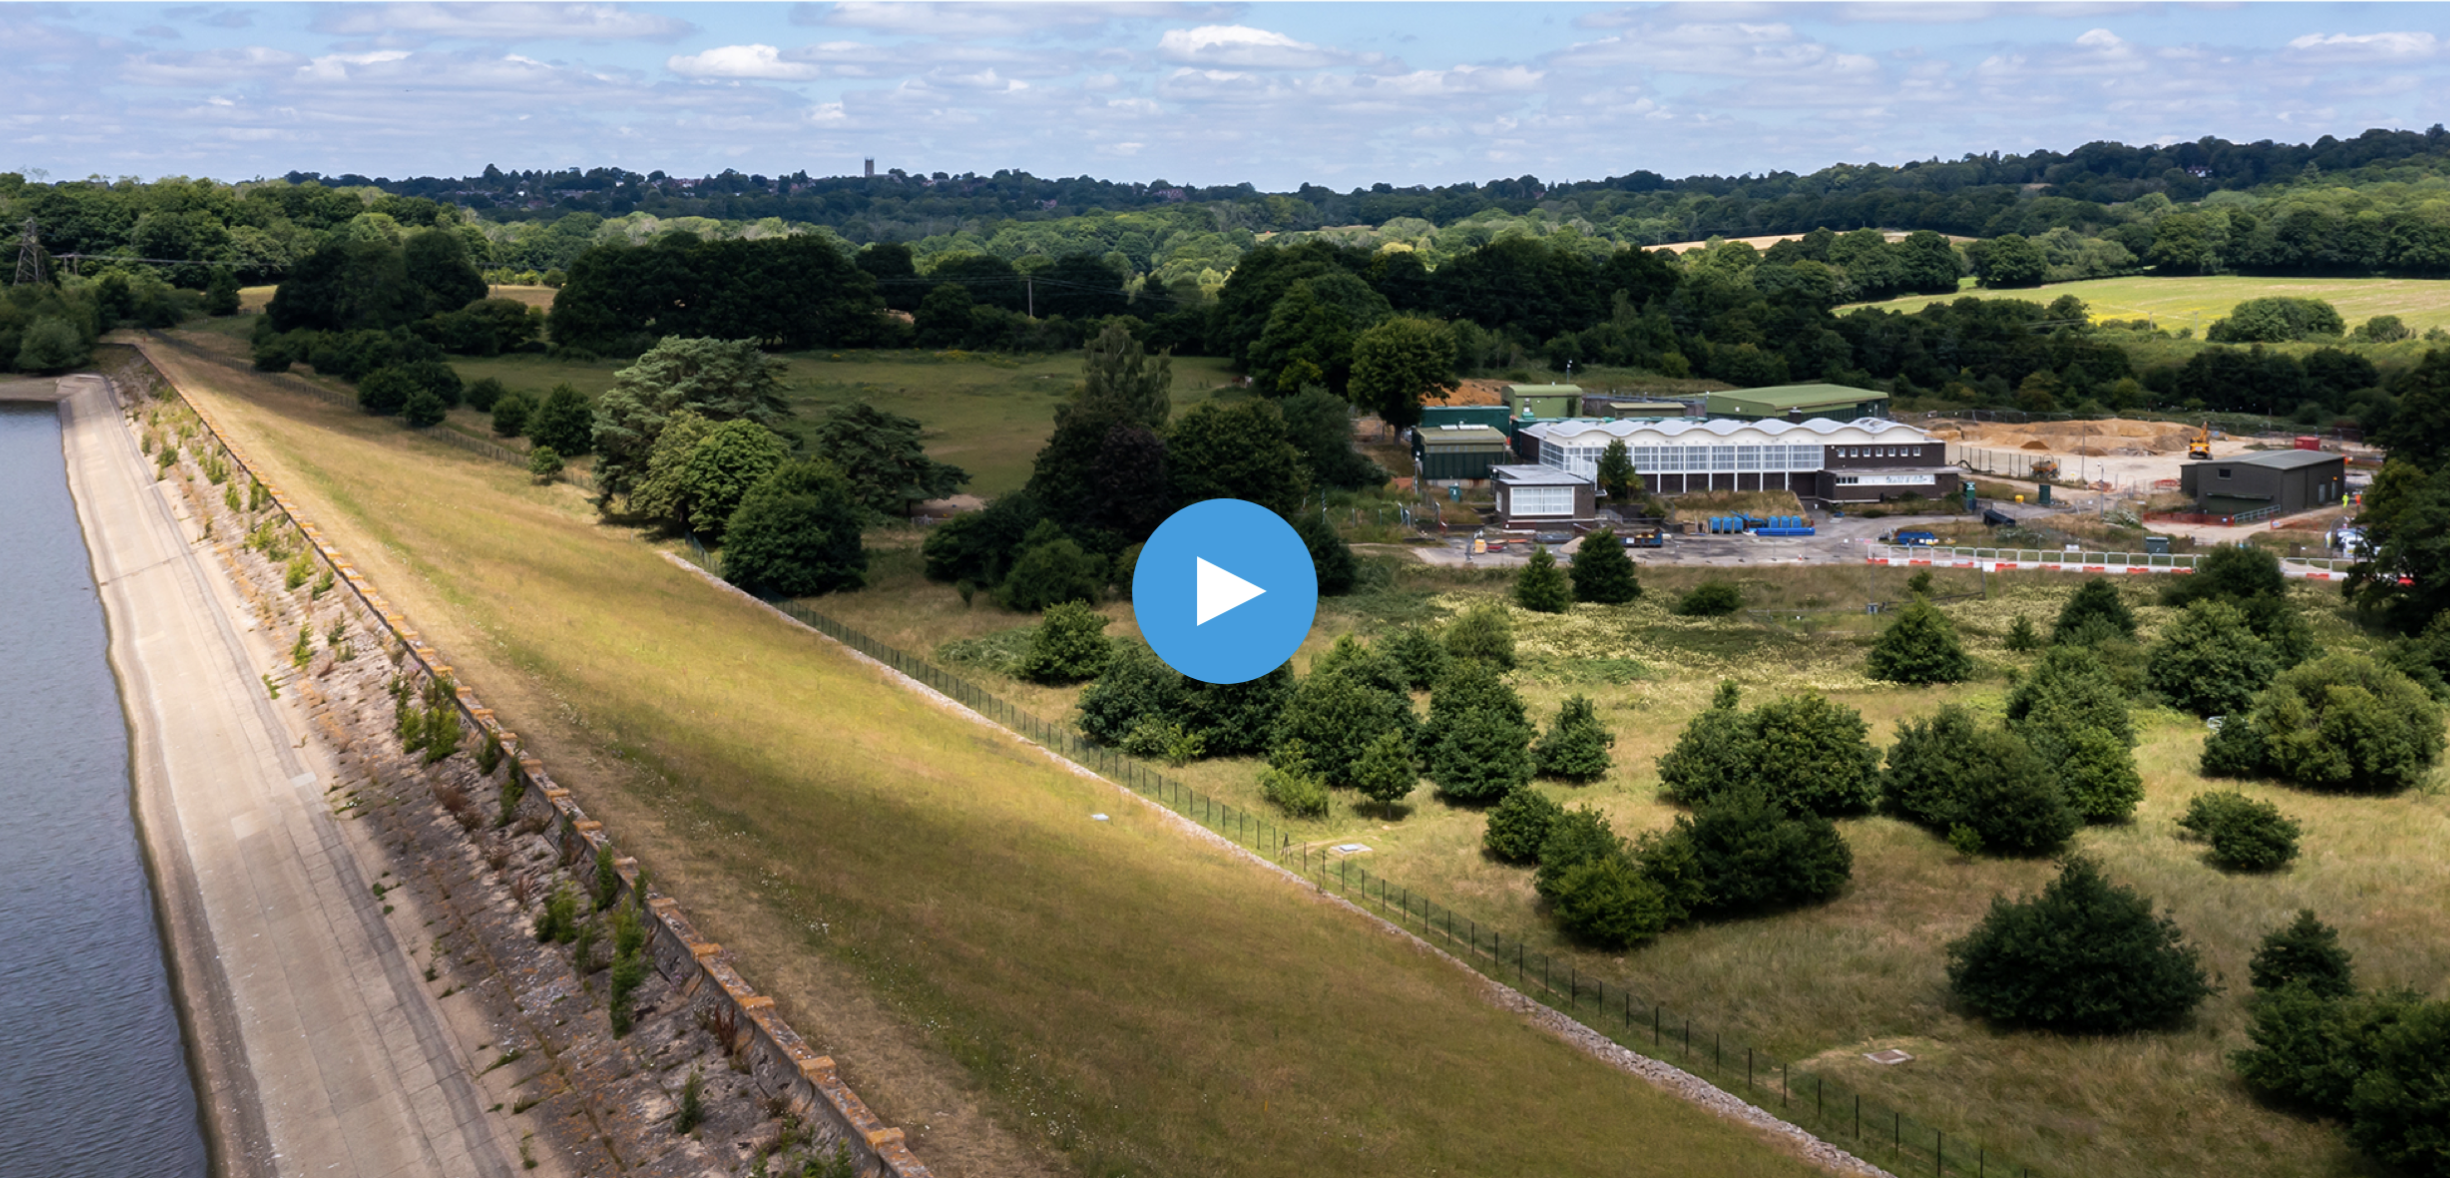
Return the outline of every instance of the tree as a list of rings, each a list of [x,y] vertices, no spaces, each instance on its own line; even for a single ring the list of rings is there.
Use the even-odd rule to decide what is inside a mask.
[[[358,383],[358,405],[362,412],[378,416],[392,416],[402,412],[411,398],[420,393],[430,393],[406,370],[397,366],[387,366],[366,374]]]
[[[1599,781],[1613,765],[1609,750],[1614,745],[1614,737],[1599,720],[1588,697],[1576,694],[1565,701],[1548,731],[1537,742],[1533,751],[1535,767],[1541,775],[1579,782]]]
[[[1417,783],[1419,774],[1413,758],[1412,744],[1401,729],[1390,728],[1377,734],[1364,748],[1351,773],[1351,783],[1362,795],[1380,803],[1382,816],[1392,816],[1394,804],[1409,794]]]
[[[1329,811],[1330,799],[1322,773],[1310,757],[1302,741],[1291,738],[1279,744],[1270,754],[1268,768],[1262,772],[1260,784],[1262,796],[1294,817],[1322,817]]]
[[[1534,766],[1530,748],[1533,732],[1520,697],[1500,680],[1492,665],[1476,660],[1458,659],[1433,689],[1429,714],[1420,734],[1419,750],[1427,775],[1445,796],[1465,802],[1495,801],[1532,779]]]
[[[492,377],[484,377],[467,384],[464,399],[466,404],[480,412],[490,413],[509,392],[499,379]]]
[[[1664,930],[1670,917],[1662,890],[1622,853],[1594,856],[1566,871],[1555,888],[1554,907],[1560,926],[1574,937],[1604,949],[1620,950],[1648,942]]]
[[[1928,602],[1918,598],[1910,602],[1882,632],[1868,656],[1866,674],[1873,679],[1914,685],[1961,682],[1972,676],[1973,664],[1946,616]]]
[[[1121,416],[1153,430],[1165,427],[1171,412],[1170,390],[1172,379],[1169,353],[1160,353],[1152,358],[1121,322],[1110,322],[1084,346],[1082,404],[1115,406]]]
[[[225,317],[236,314],[240,307],[240,285],[235,272],[225,265],[213,268],[205,293],[202,306],[206,314],[218,317]]]
[[[2082,822],[2048,765],[2020,735],[2002,728],[1981,726],[1961,705],[1950,704],[1927,719],[1904,721],[1887,753],[1887,769],[1882,782],[1882,808],[1946,837],[1966,848],[2004,855],[2037,855],[2055,852],[2071,838]]]
[[[1587,862],[1624,855],[1624,846],[1602,813],[1593,807],[1581,806],[1555,815],[1541,844],[1538,865],[1534,875],[1535,891],[1543,898],[1555,902],[1569,872]]]
[[[2277,556],[2270,551],[2245,545],[2222,545],[2203,555],[2192,575],[2174,579],[2162,592],[2162,604],[2182,608],[2199,601],[2224,601],[2239,610],[2247,626],[2265,645],[2276,670],[2296,665],[2315,653],[2312,631],[2291,599]]]
[[[1359,768],[1379,736],[1392,731],[1407,743],[1412,739],[1414,722],[1408,698],[1371,683],[1367,670],[1328,668],[1298,680],[1276,724],[1275,742],[1301,741],[1328,784],[1342,787],[1359,785]]]
[[[2250,1008],[2253,1020],[2247,1031],[2255,1047],[2232,1055],[2232,1063],[2248,1087],[2266,1096],[2320,1114],[2346,1118],[2360,1081],[2377,1068],[2381,1038],[2418,1010],[2421,1005],[2413,994],[2374,994],[2329,998],[2303,986],[2285,986],[2258,994]]]
[[[1656,759],[1664,794],[1672,800],[1693,806],[1728,792],[1749,781],[1756,752],[1755,729],[1751,716],[1739,709],[1740,690],[1732,681],[1720,682],[1712,704],[1689,723],[1670,751]]]
[[[2417,471],[2437,475],[2450,469],[2450,349],[2429,348],[2418,363],[2393,376],[2385,386],[2398,405],[2374,440],[2388,451],[2391,462],[2404,462]]]
[[[1444,675],[1451,657],[1446,646],[1432,627],[1414,624],[1400,628],[1380,642],[1384,655],[1401,670],[1407,687],[1413,690],[1427,689]]]
[[[2268,933],[2249,962],[2250,984],[2259,992],[2269,993],[2293,986],[2326,998],[2345,998],[2355,993],[2352,954],[2338,944],[2338,931],[2320,921],[2311,909],[2300,909],[2292,923]]]
[[[785,441],[764,426],[743,419],[711,424],[688,409],[674,413],[650,457],[646,478],[634,491],[629,504],[635,512],[668,520],[672,525],[702,534],[711,542],[720,542],[723,528],[752,485],[789,459]]]
[[[2106,578],[2096,577],[2086,581],[2064,605],[2054,627],[2051,640],[2053,644],[2093,645],[2107,633],[2121,638],[2132,639],[2138,627],[2132,611],[2125,603],[2117,586]]]
[[[534,481],[540,484],[556,481],[562,475],[565,465],[564,459],[554,447],[547,445],[537,445],[530,450],[527,468]]]
[[[1515,663],[1515,643],[1511,616],[1503,604],[1492,601],[1482,601],[1464,609],[1445,629],[1445,647],[1450,656],[1458,660],[1476,660],[1500,670],[1512,669]]]
[[[2146,682],[2173,705],[2200,716],[2242,716],[2256,694],[2279,671],[2267,645],[2248,627],[2243,614],[2233,605],[2221,600],[2199,600],[2187,606],[2184,614],[2164,630],[2160,640],[2150,648]]]
[[[1005,608],[1023,612],[1037,612],[1066,601],[1096,602],[1109,577],[1105,559],[1085,549],[1051,521],[1039,521],[1024,538],[1019,555],[997,589],[998,600]]]
[[[1735,585],[1721,581],[1707,581],[1689,591],[1677,601],[1672,612],[1679,616],[1694,617],[1731,616],[1743,607],[1742,591]]]
[[[1572,602],[1572,593],[1567,576],[1544,545],[1535,545],[1534,552],[1515,580],[1513,592],[1516,603],[1527,610],[1544,613],[1564,613]]]
[[[532,395],[524,391],[513,391],[498,399],[492,407],[492,430],[499,437],[519,437],[525,432],[529,421],[537,409],[537,402]]]
[[[2263,742],[2264,765],[2277,777],[2311,788],[2330,791],[2394,793],[2420,783],[2440,756],[2444,744],[2441,711],[2426,692],[2403,674],[2362,655],[2339,654],[2313,661],[2281,673],[2257,699],[2249,719]]]
[[[1490,811],[1484,828],[1483,847],[1491,855],[1507,863],[1537,863],[1541,848],[1552,825],[1565,812],[1556,803],[1534,789],[1524,788],[1510,792]]]
[[[2374,554],[2354,567],[2343,590],[2364,613],[2375,614],[2401,634],[2417,633],[2450,608],[2450,463],[2427,472],[2394,452],[2364,496],[2363,523]],[[2450,390],[2445,390],[2444,411],[2450,413]],[[2443,443],[2450,447],[2450,429],[2445,429]],[[2450,378],[2450,363],[2444,363],[2445,378]],[[2408,414],[2404,407],[2393,423]]]
[[[1808,813],[1798,815],[1750,785],[1698,806],[1691,816],[1679,816],[1669,837],[1689,843],[1702,883],[1703,898],[1692,914],[1741,914],[1794,907],[1834,899],[1851,877],[1852,851],[1829,819]]]
[[[2373,1036],[2373,1063],[2357,1081],[2347,1100],[2350,1140],[2362,1151],[2411,1174],[2434,1178],[2450,1175],[2450,1077],[2441,1062],[2450,1056],[2450,1001],[2411,1005],[2398,1022]]]
[[[1612,506],[1621,510],[1646,493],[1647,487],[1636,471],[1628,448],[1622,438],[1613,438],[1603,450],[1596,464],[1595,481],[1608,497]]]
[[[880,516],[907,517],[918,502],[948,496],[970,480],[961,468],[929,459],[921,442],[921,425],[917,420],[881,410],[864,401],[833,407],[813,430],[812,449],[843,472],[862,506]]]
[[[1332,525],[1323,522],[1318,516],[1305,512],[1294,523],[1295,532],[1302,538],[1311,560],[1319,596],[1341,596],[1351,592],[1360,579],[1360,565],[1350,547]]]
[[[1981,284],[1987,288],[2035,287],[2043,281],[2047,268],[2047,260],[2038,246],[2021,234],[2009,233],[1987,240],[1981,256]]]
[[[1299,451],[1286,441],[1283,420],[1276,404],[1263,400],[1230,403],[1211,401],[1196,406],[1172,426],[1166,453],[1167,475],[1172,487],[1172,502],[1178,507],[1213,498],[1240,498],[1292,517],[1309,494],[1309,478]]]
[[[448,408],[441,398],[428,388],[418,387],[407,397],[401,411],[404,422],[413,428],[428,428],[439,424],[446,418]]]
[[[1357,489],[1382,485],[1388,477],[1385,471],[1355,448],[1351,405],[1321,388],[1310,387],[1280,403],[1287,439],[1300,453],[1315,482],[1342,489]]]
[[[1067,684],[1095,678],[1107,662],[1111,643],[1102,635],[1110,620],[1083,601],[1068,601],[1048,607],[1015,669],[1019,676],[1030,681],[1051,684]]]
[[[629,496],[645,475],[654,444],[671,415],[685,408],[712,422],[746,419],[775,430],[791,414],[781,383],[785,362],[762,354],[756,341],[667,336],[630,366],[615,374],[616,385],[597,402],[590,442],[598,456],[595,475],[604,501]]]
[[[1583,537],[1571,570],[1574,598],[1580,601],[1611,605],[1628,603],[1638,598],[1642,591],[1634,564],[1625,553],[1623,544],[1611,527],[1601,527]]]
[[[2096,652],[2080,645],[2050,648],[2037,663],[2009,692],[2004,713],[2011,724],[2028,731],[2091,728],[2109,732],[2130,748],[2136,741],[2124,693]]]
[[[2129,821],[2145,793],[2132,749],[2112,732],[2098,728],[2027,724],[2022,731],[2044,763],[2055,766],[2067,802],[2084,821],[2096,823],[2115,823]]]
[[[1107,747],[1119,747],[1144,721],[1179,722],[1191,719],[1189,684],[1185,677],[1162,661],[1144,644],[1134,641],[1111,642],[1106,659],[1097,676],[1079,696],[1079,728],[1083,735]]]
[[[2007,649],[2016,653],[2029,653],[2040,648],[2044,644],[2028,616],[2020,613],[2015,618],[2004,643]]]
[[[1454,336],[1445,324],[1433,320],[1398,315],[1365,328],[1353,341],[1351,376],[1347,394],[1357,404],[1376,414],[1393,429],[1405,429],[1420,423],[1422,397],[1456,389]]]
[[[1255,386],[1264,392],[1283,394],[1314,384],[1345,397],[1351,379],[1357,335],[1391,313],[1387,301],[1360,278],[1348,273],[1334,272],[1295,281],[1269,312],[1265,327],[1249,352],[1249,367]]]
[[[2193,949],[2172,920],[2153,916],[2151,902],[2133,890],[2111,883],[2089,858],[2069,857],[2058,876],[2039,895],[2013,902],[1999,896],[1975,931],[1948,947],[1948,977],[1955,997],[1976,1014],[2003,1023],[2083,1034],[2112,1034],[2172,1025],[2214,992]]]
[[[776,468],[751,487],[725,529],[723,574],[731,583],[757,595],[779,598],[806,597],[864,585],[868,557],[861,545],[858,508],[842,475],[821,461],[793,461]]]
[[[1868,811],[1876,800],[1880,757],[1868,742],[1868,730],[1858,712],[1810,692],[1773,701],[1754,710],[1754,778],[1769,799],[1805,813],[1834,816]]]
[[[594,431],[595,413],[593,404],[586,395],[567,383],[561,383],[552,389],[527,422],[527,436],[538,445],[551,446],[565,455],[581,455],[589,452]]]
[[[2206,331],[2205,338],[2211,342],[2232,343],[2296,341],[2310,337],[2336,337],[2345,334],[2345,322],[2330,302],[2313,298],[2278,296],[2246,300],[2235,305],[2229,317],[2215,321]]]
[[[25,329],[14,357],[14,366],[19,372],[56,373],[83,366],[90,361],[91,347],[85,336],[66,318],[46,315],[35,318]]]

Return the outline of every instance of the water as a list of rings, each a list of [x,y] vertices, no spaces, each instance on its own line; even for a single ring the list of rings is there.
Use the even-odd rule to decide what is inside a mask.
[[[80,1174],[206,1175],[207,1157],[131,809],[126,728],[107,661],[104,622],[65,475],[58,418],[53,406],[0,402],[0,816],[0,1072],[0,1178]]]

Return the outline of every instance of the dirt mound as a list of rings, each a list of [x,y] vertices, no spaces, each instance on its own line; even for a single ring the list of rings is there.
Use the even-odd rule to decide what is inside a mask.
[[[1505,403],[1503,393],[1508,382],[1490,379],[1468,378],[1460,381],[1460,387],[1441,396],[1434,396],[1424,399],[1429,403],[1454,406],[1465,405],[1500,405]]]
[[[1934,431],[1956,435],[1950,439],[1978,447],[2096,456],[2114,455],[2151,456],[2185,452],[2193,432],[2172,423],[2111,419],[2014,423],[1971,423],[1950,431]]]

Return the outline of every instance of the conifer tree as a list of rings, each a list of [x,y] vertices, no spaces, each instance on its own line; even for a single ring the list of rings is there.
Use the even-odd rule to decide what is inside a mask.
[[[1572,595],[1567,578],[1545,546],[1537,546],[1526,565],[1517,576],[1514,587],[1515,602],[1526,609],[1544,613],[1564,613],[1571,603]]]
[[[1602,527],[1585,536],[1578,550],[1571,572],[1575,600],[1603,604],[1625,604],[1638,598],[1642,591],[1634,564],[1625,553],[1623,543],[1612,528]]]
[[[1534,760],[1539,774],[1580,782],[1595,781],[1604,776],[1613,763],[1610,752],[1615,737],[1600,723],[1590,699],[1578,694],[1565,701],[1552,725],[1534,747]]]

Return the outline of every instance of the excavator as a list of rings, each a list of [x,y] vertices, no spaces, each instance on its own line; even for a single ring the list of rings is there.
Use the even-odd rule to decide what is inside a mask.
[[[2197,435],[2188,442],[2188,458],[2193,461],[2208,461],[2212,459],[2211,442],[2211,433],[2207,419]]]

